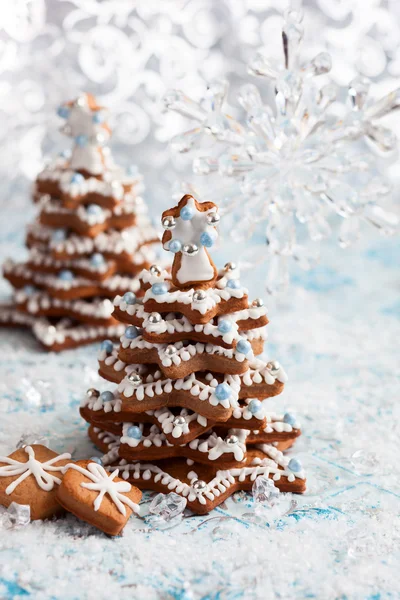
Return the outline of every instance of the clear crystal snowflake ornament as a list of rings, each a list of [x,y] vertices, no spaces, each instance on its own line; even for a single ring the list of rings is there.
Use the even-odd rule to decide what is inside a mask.
[[[346,108],[337,102],[340,97],[339,90],[323,77],[332,69],[329,53],[321,52],[306,64],[299,63],[299,48],[303,35],[301,14],[289,10],[285,16],[282,32],[283,62],[277,65],[260,51],[249,64],[249,72],[269,82],[274,94],[273,106],[264,104],[258,88],[252,84],[245,84],[239,91],[238,102],[246,114],[242,123],[232,118],[223,110],[228,91],[228,82],[211,83],[203,100],[198,104],[179,91],[171,91],[165,97],[165,107],[198,122],[197,127],[173,138],[170,145],[177,153],[194,152],[193,171],[218,182],[216,193],[220,194],[221,179],[228,190],[222,196],[222,208],[233,215],[237,223],[231,232],[236,241],[260,235],[267,241],[268,252],[263,251],[264,259],[268,263],[267,288],[271,291],[288,281],[287,258],[294,257],[304,269],[312,267],[312,256],[303,241],[304,236],[317,243],[331,234],[331,214],[343,219],[338,236],[340,245],[345,248],[360,237],[360,222],[367,221],[386,234],[393,234],[399,225],[396,216],[384,210],[378,203],[391,192],[391,185],[377,170],[375,150],[384,155],[396,150],[396,140],[392,132],[381,125],[379,120],[400,106],[400,88],[377,101],[369,98],[369,81],[360,77],[349,83]],[[232,191],[232,181],[236,182],[236,191]],[[211,188],[207,195],[213,200]]]

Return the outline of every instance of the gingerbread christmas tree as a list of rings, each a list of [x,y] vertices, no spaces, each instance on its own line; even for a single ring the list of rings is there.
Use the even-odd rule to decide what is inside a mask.
[[[28,227],[26,243],[29,250],[28,262],[18,264],[9,259],[3,266],[4,275],[15,289],[13,300],[10,305],[0,307],[0,325],[18,325],[31,327],[36,337],[47,349],[57,351],[110,337],[116,339],[125,331],[112,315],[112,299],[117,294],[122,295],[129,291],[126,301],[134,301],[134,295],[139,289],[137,274],[154,260],[154,244],[157,240],[157,234],[147,218],[147,209],[139,194],[143,190],[142,179],[134,168],[126,172],[114,164],[107,144],[111,133],[107,120],[107,111],[97,103],[93,95],[85,94],[73,101],[62,104],[57,113],[65,122],[61,131],[73,140],[72,152],[59,156],[38,175],[34,188],[33,197],[39,208],[36,221]]]
[[[198,203],[192,196],[184,196],[177,206],[163,213],[163,248],[174,254],[171,275],[154,265],[140,276],[145,295],[132,304],[119,294],[114,301],[114,317],[127,325],[117,348],[109,340],[102,344],[99,359],[99,372],[105,380],[119,384],[116,389],[109,388],[101,393],[94,389],[89,390],[81,406],[81,415],[90,423],[89,436],[104,453],[103,464],[119,466],[121,476],[141,488],[167,493],[173,491],[186,498],[188,507],[198,513],[208,512],[238,489],[249,490],[258,476],[270,477],[281,491],[301,492],[305,491],[305,477],[300,462],[283,454],[294,442],[300,431],[293,414],[278,415],[270,411],[268,399],[281,393],[287,378],[283,368],[275,361],[267,362],[256,357],[263,351],[267,318],[262,300],[249,301],[247,290],[241,284],[235,264],[229,263],[218,273],[209,253],[217,238],[218,208],[211,202]]]

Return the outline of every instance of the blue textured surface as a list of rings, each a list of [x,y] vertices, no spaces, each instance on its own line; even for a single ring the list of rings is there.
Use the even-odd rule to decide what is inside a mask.
[[[400,487],[398,449],[399,431],[399,361],[400,317],[399,241],[374,239],[347,253],[326,245],[321,265],[311,273],[294,273],[294,285],[286,301],[271,306],[266,356],[280,360],[291,377],[283,395],[270,401],[279,411],[295,413],[302,424],[303,434],[294,451],[308,473],[308,492],[302,497],[283,496],[275,512],[255,513],[251,496],[240,492],[205,518],[186,515],[182,524],[171,531],[152,531],[145,518],[150,493],[144,495],[142,519],[131,519],[122,537],[112,539],[70,516],[48,523],[35,522],[25,528],[7,531],[0,527],[0,599],[27,597],[38,599],[144,598],[222,600],[257,598],[375,599],[400,597],[398,577],[400,531],[399,516]],[[1,453],[10,453],[22,434],[33,430],[47,435],[54,450],[70,450],[77,459],[95,454],[77,410],[86,387],[101,385],[96,372],[96,345],[57,355],[43,354],[27,331],[1,331],[0,377]],[[0,258],[22,254],[23,226],[30,214],[6,214],[0,240]],[[256,271],[251,279],[243,273],[242,280],[256,296],[262,295]],[[236,259],[234,252],[220,259]]]

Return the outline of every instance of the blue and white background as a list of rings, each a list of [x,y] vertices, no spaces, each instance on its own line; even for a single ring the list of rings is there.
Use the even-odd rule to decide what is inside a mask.
[[[12,530],[5,529],[0,514],[0,598],[66,599],[131,598],[180,600],[283,599],[381,600],[400,597],[398,569],[400,555],[399,370],[400,310],[399,239],[381,239],[372,230],[356,248],[344,251],[328,241],[322,248],[320,266],[307,272],[293,270],[290,294],[268,301],[270,321],[266,355],[282,362],[290,377],[284,393],[270,403],[280,411],[289,409],[298,415],[304,433],[294,449],[307,471],[308,488],[305,496],[282,497],[276,512],[255,513],[251,496],[239,493],[205,518],[187,515],[177,529],[154,531],[145,519],[150,495],[143,496],[143,519],[131,519],[121,538],[111,539],[72,517]],[[60,101],[73,96],[82,86],[98,94],[115,111],[115,154],[125,164],[136,161],[147,176],[147,199],[154,216],[170,205],[171,183],[177,175],[170,169],[165,141],[180,125],[160,111],[159,97],[171,85],[197,90],[207,77],[227,72],[239,75],[250,50],[270,40],[279,23],[282,3],[271,1],[188,1],[114,2],[26,0],[1,6],[0,79],[1,194],[0,259],[23,257],[24,226],[34,218],[29,182],[41,167],[45,155],[64,147],[53,112]],[[76,458],[94,454],[77,407],[87,387],[101,385],[96,372],[96,346],[56,355],[43,354],[27,332],[0,331],[0,454],[10,454],[22,435],[33,431],[45,436],[54,450],[70,450]],[[305,5],[311,55],[323,42],[340,62],[333,75],[341,84],[359,71],[372,77],[377,89],[391,89],[399,72],[398,38],[400,20],[397,2],[320,0]],[[253,296],[263,295],[257,270],[242,275]],[[231,244],[215,257],[220,262],[237,259],[241,248]],[[10,290],[2,281],[2,299]]]

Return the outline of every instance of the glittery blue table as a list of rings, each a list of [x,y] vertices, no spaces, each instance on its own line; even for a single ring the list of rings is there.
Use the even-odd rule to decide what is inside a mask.
[[[255,512],[252,497],[240,492],[206,517],[187,515],[178,527],[165,531],[152,530],[145,516],[150,494],[144,494],[141,519],[131,519],[122,536],[113,540],[71,516],[51,522],[35,522],[23,528],[7,530],[0,526],[0,598],[73,599],[119,598],[124,599],[210,599],[268,598],[369,599],[399,598],[400,487],[398,447],[399,433],[399,368],[400,308],[399,241],[371,237],[353,250],[345,252],[328,243],[323,249],[321,265],[312,272],[293,273],[293,287],[287,298],[271,304],[267,357],[280,359],[290,377],[284,393],[270,404],[279,410],[294,410],[302,423],[303,435],[294,449],[307,471],[308,491],[304,496],[283,496],[274,513]],[[71,451],[75,457],[91,456],[94,452],[77,409],[85,388],[98,384],[95,345],[57,355],[43,353],[28,332],[1,330],[0,365],[1,455],[12,451],[22,434],[32,431],[47,435],[53,449]],[[0,256],[22,256],[23,229],[31,214],[2,213]],[[256,272],[244,278],[253,295],[262,295]]]

